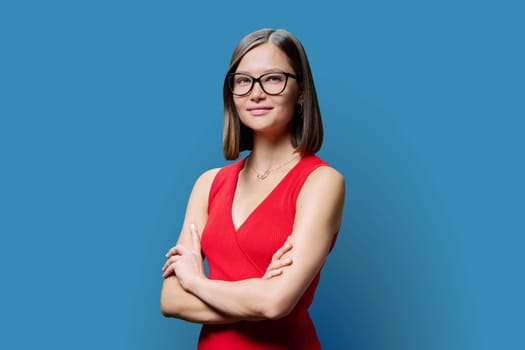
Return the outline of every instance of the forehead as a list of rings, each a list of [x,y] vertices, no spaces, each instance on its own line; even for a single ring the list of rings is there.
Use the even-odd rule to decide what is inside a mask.
[[[288,61],[288,58],[284,52],[272,43],[265,43],[254,48],[245,54],[239,63],[237,70],[238,71],[254,73],[262,73],[273,70],[291,71],[291,67]]]

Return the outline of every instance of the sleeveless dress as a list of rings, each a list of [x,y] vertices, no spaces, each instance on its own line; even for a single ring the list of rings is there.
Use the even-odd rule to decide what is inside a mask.
[[[211,185],[208,202],[208,221],[202,233],[201,247],[208,264],[209,279],[232,281],[262,277],[271,261],[272,256],[284,243],[286,239],[292,232],[295,215],[297,197],[307,177],[316,169],[327,164],[316,156],[312,155],[302,158],[284,177],[261,203],[255,208],[238,229],[235,229],[232,217],[232,204],[239,174],[244,165],[246,158],[222,168],[216,175]],[[219,349],[236,350],[282,350],[286,349],[303,350],[316,350],[322,349],[308,311],[321,275],[317,274],[292,312],[287,316],[279,320],[244,321],[223,325],[202,325],[198,346],[198,350],[215,350]]]

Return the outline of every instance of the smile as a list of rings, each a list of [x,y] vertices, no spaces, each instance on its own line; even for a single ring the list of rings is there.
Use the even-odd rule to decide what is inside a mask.
[[[246,109],[253,115],[258,116],[263,115],[269,112],[273,108],[269,107],[253,107]]]

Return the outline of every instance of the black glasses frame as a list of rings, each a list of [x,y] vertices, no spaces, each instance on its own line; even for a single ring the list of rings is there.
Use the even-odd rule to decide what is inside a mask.
[[[285,90],[287,86],[288,78],[290,77],[298,81],[298,76],[292,73],[279,71],[271,72],[265,73],[256,78],[248,74],[242,73],[229,73],[227,76],[228,81],[228,85],[232,94],[236,96],[244,96],[248,95],[252,91],[255,84],[257,82],[263,91],[267,94],[273,96],[281,94]],[[268,75],[275,74],[285,74],[285,82],[283,87],[281,91],[277,93],[270,93],[266,91],[261,81],[262,78]],[[247,92],[242,94],[234,93],[233,82],[235,76],[244,76],[248,77],[252,79],[252,83],[250,87]]]

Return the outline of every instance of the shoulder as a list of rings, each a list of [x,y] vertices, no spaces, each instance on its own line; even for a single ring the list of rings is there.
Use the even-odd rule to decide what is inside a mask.
[[[304,201],[315,202],[318,204],[329,202],[341,203],[344,201],[345,193],[345,178],[340,172],[320,159],[316,157],[317,159],[317,166],[308,176],[305,181],[298,198],[299,202]]]
[[[311,173],[306,180],[304,185],[304,189],[308,191],[325,191],[329,189],[338,190],[344,190],[345,184],[345,180],[343,175],[338,171],[334,168],[326,164],[318,167],[313,171]]]
[[[223,181],[227,178],[233,175],[239,171],[243,164],[243,159],[236,162],[228,164],[222,167],[214,168],[208,170],[202,173],[198,178],[195,183],[195,187],[202,188],[209,190],[214,182],[221,181]]]
[[[223,168],[214,168],[207,170],[201,174],[200,175],[195,182],[193,187],[193,191],[195,194],[206,195],[206,197],[217,174]]]
[[[334,184],[334,186],[344,186],[344,176],[340,172],[330,165],[325,161],[316,155],[312,155],[305,158],[308,162],[314,168],[311,172],[307,178],[305,185],[321,185]]]
[[[214,168],[204,171],[197,179],[194,185],[193,191],[203,193],[207,197],[210,190],[214,184],[220,184],[224,182],[229,178],[239,172],[240,169],[243,165],[245,159],[241,159],[233,163],[228,164],[222,167]]]
[[[211,185],[214,179],[217,174],[222,168],[213,168],[203,172],[196,180],[196,184],[206,185],[207,184]]]

